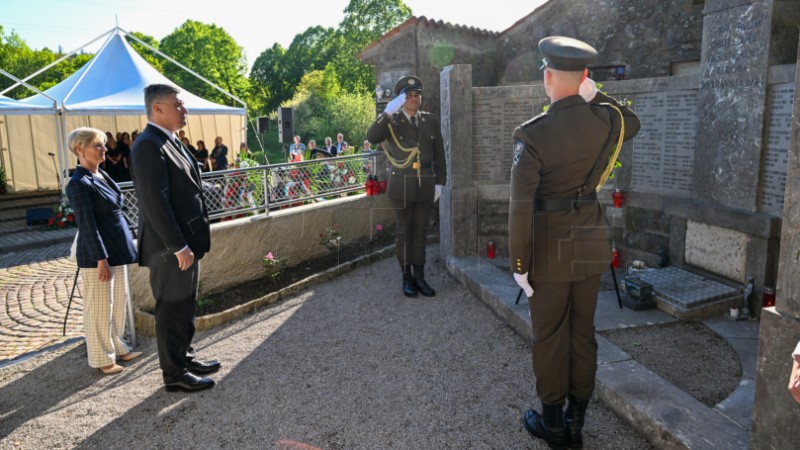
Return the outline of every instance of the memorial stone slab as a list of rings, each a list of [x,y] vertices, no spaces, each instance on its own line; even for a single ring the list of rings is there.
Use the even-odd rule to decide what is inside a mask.
[[[683,197],[689,197],[691,193],[691,181],[696,141],[697,117],[697,91],[690,90],[658,92],[637,95],[635,99],[635,110],[640,119],[642,126],[633,143],[632,183],[635,191]]]
[[[783,212],[788,157],[791,138],[792,114],[794,91],[794,83],[769,85],[767,98],[766,119],[767,126],[766,133],[767,141],[765,147],[760,192],[761,211],[782,217]]]
[[[724,228],[689,220],[687,224],[685,247],[685,262],[691,265],[742,283],[746,281],[747,276],[745,272],[748,238],[747,234]]]
[[[716,1],[706,5],[703,30],[701,62],[701,80],[698,100],[699,120],[693,184],[694,195],[698,198],[711,200],[725,206],[752,211],[757,209],[758,182],[762,140],[771,30],[772,2],[758,1],[728,8],[715,9]]]

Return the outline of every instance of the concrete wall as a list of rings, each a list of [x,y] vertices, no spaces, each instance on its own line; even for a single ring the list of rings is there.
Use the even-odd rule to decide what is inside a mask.
[[[751,276],[756,282],[756,294],[751,299],[751,309],[757,310],[762,287],[775,285],[781,219],[779,213],[732,208],[709,199],[704,190],[692,184],[692,174],[714,171],[714,167],[692,161],[695,137],[689,136],[677,160],[684,167],[683,180],[653,185],[645,176],[668,178],[675,175],[675,168],[647,153],[652,144],[636,139],[624,145],[620,160],[623,165],[599,194],[603,204],[610,205],[611,194],[616,187],[627,193],[623,209],[607,208],[607,216],[612,228],[612,241],[622,251],[623,264],[638,258],[655,267],[661,257],[658,251],[667,251],[673,263],[690,265],[744,285]],[[450,105],[444,99],[442,109],[449,110],[449,125],[443,127],[443,133],[449,130],[449,161],[461,181],[452,183],[445,205],[450,204],[451,237],[461,239],[452,246],[464,254],[483,254],[486,241],[495,240],[500,255],[507,255],[507,218],[512,147],[511,136],[516,126],[541,112],[547,101],[542,85],[490,87],[469,87],[463,66],[454,66],[442,72],[442,90],[447,89]],[[675,93],[697,97],[700,81],[699,74],[681,76],[605,82],[602,89],[617,98],[630,100],[635,111],[644,101]],[[740,243],[736,248],[727,248],[710,263],[706,257],[698,258],[697,253],[687,252],[687,242],[693,245],[701,243],[713,250],[723,241]],[[770,69],[770,83],[783,85],[794,76],[793,66],[781,66]],[[767,177],[762,170],[761,179],[749,179],[750,189],[757,191]],[[688,122],[684,126],[694,129],[696,117],[687,114],[675,120]],[[650,133],[660,140],[671,140],[663,134]],[[446,86],[445,79],[457,79],[456,85]],[[682,107],[691,108],[697,104],[690,101]],[[700,230],[687,239],[687,233],[692,230]],[[459,112],[471,116],[467,122]],[[443,121],[448,119],[443,111]]]
[[[579,38],[594,46],[599,52],[595,65],[626,65],[626,78],[646,78],[667,76],[671,74],[671,63],[700,60],[703,17],[703,4],[689,0],[671,0],[660,2],[644,2],[637,0],[606,0],[589,2],[578,0],[551,0],[501,34],[497,41],[498,60],[502,62],[498,70],[498,77],[501,84],[517,84],[541,79],[541,58],[537,46],[539,39],[551,35],[561,35]]]
[[[327,248],[320,244],[320,235],[330,224],[337,224],[344,243],[368,240],[374,232],[376,224],[394,225],[393,213],[385,196],[371,196],[357,195],[289,209],[271,212],[269,216],[261,215],[214,224],[211,228],[211,251],[202,259],[200,273],[201,293],[213,293],[263,276],[261,260],[268,252],[285,259],[292,266],[327,253]],[[131,275],[132,298],[137,309],[152,313],[155,304],[149,285],[149,269],[132,266]]]
[[[791,144],[786,179],[785,202],[781,235],[776,300],[776,307],[763,310],[761,319],[756,385],[756,392],[751,446],[753,450],[795,448],[800,440],[800,408],[786,390],[791,369],[791,352],[800,340],[800,90],[795,90],[791,136]],[[800,63],[795,75],[795,85],[800,85]],[[796,51],[800,57],[800,44]]]

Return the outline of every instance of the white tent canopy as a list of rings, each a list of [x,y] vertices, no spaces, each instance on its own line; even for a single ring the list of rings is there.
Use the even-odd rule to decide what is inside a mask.
[[[41,185],[56,185],[57,181],[55,176],[56,170],[54,156],[58,153],[59,119],[54,99],[48,99],[48,105],[29,105],[7,97],[0,95],[0,166],[5,170],[8,184],[14,190],[17,185],[37,187]],[[22,81],[0,68],[1,74],[17,82]],[[32,86],[22,83],[31,90],[42,93]],[[25,174],[17,179],[16,174]],[[38,152],[34,149],[44,149]]]
[[[125,41],[123,29],[115,28],[109,33],[109,37],[94,57],[80,69],[62,82],[42,93],[10,104],[30,108],[30,114],[45,107],[52,114],[53,97],[57,101],[61,116],[61,129],[60,138],[63,144],[59,157],[59,164],[62,174],[78,163],[67,149],[66,136],[73,128],[88,126],[115,133],[142,130],[146,125],[143,90],[147,86],[155,83],[176,85],[153,68]],[[184,130],[192,143],[200,139],[210,143],[219,135],[230,150],[230,157],[234,157],[245,137],[246,109],[216,104],[181,89],[181,97],[189,112],[188,123]],[[57,188],[55,170],[42,167],[34,174],[15,170],[9,180],[13,190],[24,190]],[[55,151],[58,147],[55,137],[58,133],[51,126],[49,131],[32,123],[26,132],[39,137],[30,142],[36,155]],[[10,152],[13,157],[30,153],[29,149],[9,145]],[[49,137],[49,144],[44,142],[45,135]]]

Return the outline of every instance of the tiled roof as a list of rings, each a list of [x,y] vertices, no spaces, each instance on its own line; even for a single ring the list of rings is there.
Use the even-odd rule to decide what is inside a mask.
[[[359,58],[366,52],[386,40],[396,35],[406,28],[418,24],[438,28],[455,30],[467,33],[485,36],[493,38],[499,36],[499,32],[492,31],[461,25],[454,24],[440,20],[429,19],[424,16],[418,17],[413,16],[371,43],[359,53]]]

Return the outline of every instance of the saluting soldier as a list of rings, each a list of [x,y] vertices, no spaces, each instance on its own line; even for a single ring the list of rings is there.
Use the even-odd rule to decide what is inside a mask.
[[[391,101],[370,128],[366,138],[373,144],[381,143],[391,167],[388,179],[387,195],[394,210],[396,221],[396,251],[403,275],[402,289],[405,296],[414,297],[418,292],[427,297],[435,296],[435,292],[424,279],[424,267],[426,260],[426,228],[433,204],[439,197],[446,182],[446,166],[443,143],[438,119],[431,114],[419,110],[422,103],[422,84],[420,79],[414,76],[400,78],[395,87],[396,98]]]
[[[633,139],[640,127],[640,121],[628,107],[597,91],[595,83],[588,77],[587,65],[593,61],[597,53],[590,45],[572,38],[555,36],[542,39],[538,45],[544,59],[544,87],[552,103],[547,111],[523,124],[513,132],[514,152],[511,174],[511,194],[509,216],[509,251],[515,280],[528,296],[533,333],[532,356],[537,393],[542,405],[542,414],[530,409],[523,417],[524,426],[534,436],[547,442],[551,449],[583,448],[582,429],[586,410],[594,389],[597,357],[594,316],[601,273],[608,269],[611,258],[606,219],[595,194],[608,177],[624,140]]]

